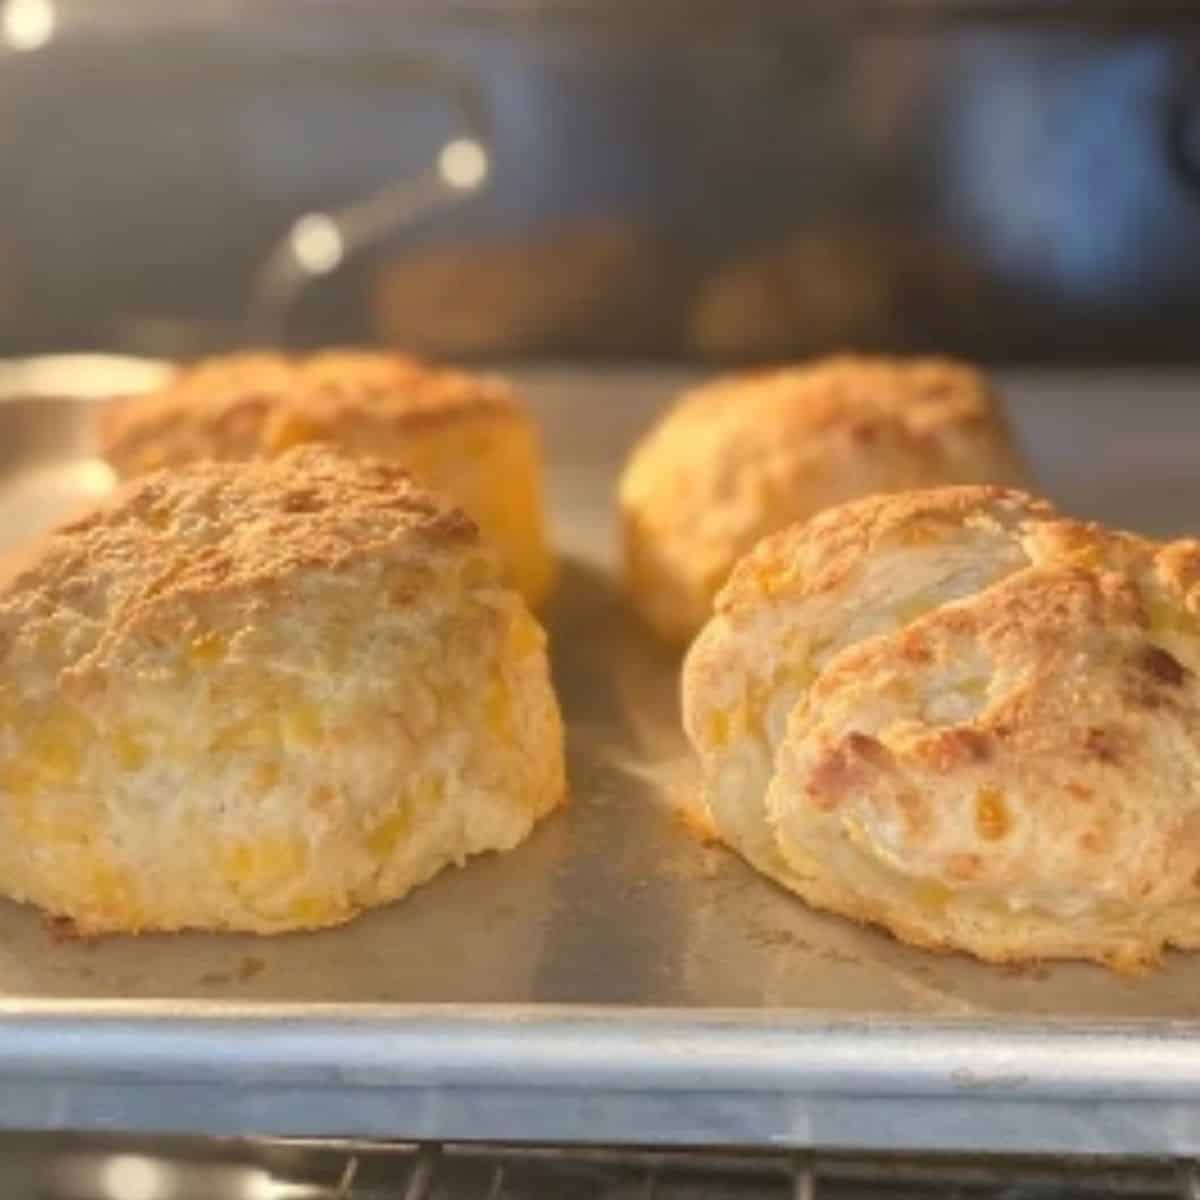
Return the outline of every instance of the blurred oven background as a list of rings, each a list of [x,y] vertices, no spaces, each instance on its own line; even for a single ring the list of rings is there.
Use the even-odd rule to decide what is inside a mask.
[[[1193,316],[1200,301],[1200,8],[1191,3],[925,0],[622,3],[617,0],[253,0],[6,0],[0,7],[0,353],[70,348],[180,354],[246,341],[381,341],[455,357],[765,361],[843,347],[953,350],[997,361],[1190,361],[1198,355]]]

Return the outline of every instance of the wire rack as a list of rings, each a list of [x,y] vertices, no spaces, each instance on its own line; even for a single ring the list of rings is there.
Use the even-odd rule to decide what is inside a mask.
[[[1119,1165],[1076,1162],[930,1160],[774,1154],[721,1154],[693,1151],[651,1152],[646,1150],[429,1146],[413,1148],[400,1191],[379,1188],[378,1167],[369,1153],[351,1153],[339,1183],[342,1195],[355,1200],[396,1195],[408,1200],[437,1200],[473,1196],[495,1200],[547,1200],[565,1196],[613,1200],[863,1200],[869,1197],[917,1198],[984,1197],[1177,1197],[1181,1200],[1200,1200],[1200,1173],[1188,1165],[1165,1163],[1127,1163]]]
[[[1200,1200],[1200,1168],[1190,1162],[1152,1161],[923,1158],[630,1149],[354,1142],[325,1140],[244,1143],[189,1142],[113,1145],[44,1143],[24,1150],[26,1173],[1,1182],[4,1197],[36,1196],[41,1200],[311,1200],[951,1200],[1128,1200],[1170,1197],[1174,1200]]]

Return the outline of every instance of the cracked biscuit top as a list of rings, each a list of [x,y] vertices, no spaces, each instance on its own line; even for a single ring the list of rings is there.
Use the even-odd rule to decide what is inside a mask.
[[[766,540],[741,562],[717,602],[717,614],[692,649],[683,679],[687,729],[704,763],[708,802],[724,836],[753,862],[817,905],[869,922],[922,945],[965,950],[994,961],[1078,956],[1130,968],[1154,960],[1165,946],[1200,947],[1200,542],[1162,543],[1059,517],[1048,504],[1000,488],[965,487],[872,498],[843,506]]]

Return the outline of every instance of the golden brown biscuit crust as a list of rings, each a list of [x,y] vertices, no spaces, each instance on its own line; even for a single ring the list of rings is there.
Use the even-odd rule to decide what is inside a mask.
[[[830,592],[846,583],[865,558],[885,546],[916,547],[934,543],[964,527],[988,527],[999,533],[1015,532],[1028,520],[1052,520],[1058,516],[1051,503],[996,484],[877,495],[831,509],[762,540],[739,562],[715,602],[715,610],[731,616],[769,597],[800,600]]]
[[[882,926],[906,940],[999,961],[1078,956],[1130,970],[1155,960],[1166,945],[1200,946],[1200,542],[1166,545],[1058,517],[1048,506],[998,489],[963,489],[862,501],[772,538],[741,564],[718,604],[720,613],[694,648],[684,676],[689,733],[704,759],[713,809],[725,838],[813,904]],[[763,715],[781,698],[786,710],[770,729]]]
[[[98,434],[101,452],[123,476],[201,461],[241,461],[272,457],[298,444],[327,443],[351,452],[398,461],[427,487],[465,509],[499,551],[511,579],[531,604],[538,605],[553,584],[555,562],[545,534],[541,487],[541,456],[536,427],[510,387],[498,378],[434,367],[403,355],[337,349],[299,358],[272,353],[245,353],[206,360],[183,370],[158,392],[113,401],[99,413]]]
[[[133,480],[93,513],[50,535],[0,592],[0,889],[93,932],[215,928],[267,932],[329,925],[405,893],[446,865],[482,851],[512,848],[563,796],[562,731],[548,676],[543,635],[468,518],[422,491],[396,464],[348,457],[322,447],[300,447],[266,463],[197,465]]]
[[[404,469],[380,460],[352,460],[325,448],[305,446],[271,462],[251,463],[236,471],[217,463],[194,464],[187,472],[158,473],[134,480],[99,508],[51,533],[35,562],[8,582],[0,616],[0,638],[28,637],[28,619],[74,609],[119,630],[150,618],[154,610],[185,596],[195,598],[278,583],[293,571],[342,567],[389,544],[449,548],[479,548],[477,526],[460,510],[448,508],[415,484]]]
[[[203,460],[242,460],[273,453],[302,442],[329,441],[370,450],[370,432],[384,426],[398,431],[469,418],[521,421],[526,419],[510,387],[498,378],[433,367],[406,355],[352,350],[330,350],[299,358],[268,352],[248,352],[211,358],[182,369],[161,389],[150,394],[113,400],[100,414],[98,433],[101,454],[123,475]]]
[[[864,495],[956,483],[1019,483],[1024,473],[1009,440],[997,399],[985,376],[970,366],[947,359],[889,359],[845,355],[806,366],[755,372],[721,379],[688,393],[635,448],[620,484],[627,578],[634,602],[661,635],[677,643],[690,639],[711,613],[712,600],[738,559],[763,537],[824,509]]]

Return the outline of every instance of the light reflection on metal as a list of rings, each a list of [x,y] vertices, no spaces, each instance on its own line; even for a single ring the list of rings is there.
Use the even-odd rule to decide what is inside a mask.
[[[247,331],[250,343],[272,343],[282,339],[287,315],[310,280],[327,275],[342,265],[353,253],[430,216],[453,207],[485,187],[490,171],[490,156],[481,141],[466,137],[449,141],[439,153],[434,164],[414,176],[385,187],[364,200],[332,213],[310,213],[296,220],[287,236],[276,246],[258,273]]]
[[[288,315],[308,284],[314,279],[328,275],[343,265],[358,251],[458,205],[482,191],[491,177],[492,157],[488,145],[488,114],[473,80],[437,64],[421,60],[400,71],[444,94],[456,108],[462,132],[443,143],[431,162],[413,174],[385,186],[361,200],[324,212],[310,212],[300,217],[273,248],[257,272],[245,326],[245,340],[251,344],[268,344],[283,341]]]
[[[438,167],[443,179],[449,186],[459,190],[468,191],[476,189],[484,183],[490,170],[490,161],[486,148],[473,138],[461,138],[448,142],[438,156]]]
[[[104,1163],[100,1173],[100,1184],[103,1195],[111,1200],[168,1200],[173,1191],[173,1171],[168,1163],[140,1155],[122,1154],[113,1156]]]
[[[341,232],[335,220],[325,213],[310,213],[298,219],[291,229],[290,248],[297,265],[309,274],[320,275],[332,272],[342,263],[345,255],[345,247]]]
[[[7,0],[0,12],[0,37],[10,49],[21,52],[35,51],[43,48],[53,39],[57,24],[57,12],[51,0]]]
[[[230,1191],[242,1200],[316,1200],[331,1197],[330,1189],[318,1184],[281,1180],[265,1170],[253,1169],[242,1173],[239,1183]]]

